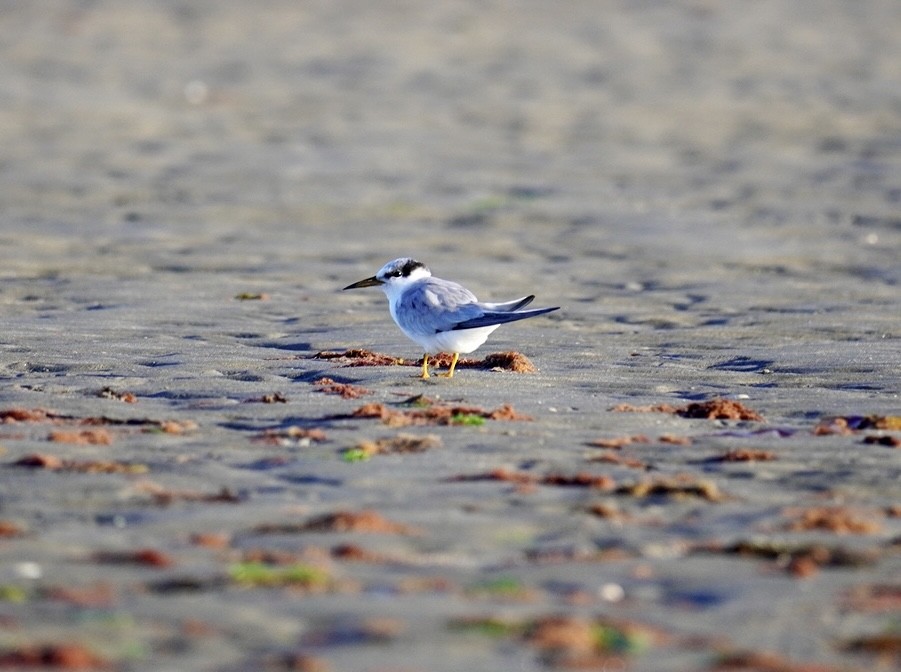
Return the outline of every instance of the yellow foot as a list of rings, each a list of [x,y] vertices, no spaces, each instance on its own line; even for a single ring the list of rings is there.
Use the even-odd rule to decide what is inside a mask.
[[[440,377],[451,378],[453,377],[456,365],[459,358],[459,353],[453,353],[452,361],[449,369],[446,373],[438,374]]]
[[[430,375],[428,369],[428,354],[426,353],[423,357],[423,361],[422,372],[420,377],[424,380],[430,378]]]

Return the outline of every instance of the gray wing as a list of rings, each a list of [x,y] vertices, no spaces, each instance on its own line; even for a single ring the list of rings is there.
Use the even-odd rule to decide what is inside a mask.
[[[484,312],[474,294],[459,284],[434,278],[413,287],[402,296],[397,309],[399,326],[406,331],[423,334],[433,334],[454,329],[459,323],[480,317]]]
[[[472,292],[457,283],[433,278],[412,288],[402,296],[398,306],[398,318],[400,326],[408,332],[427,334],[489,326],[525,319],[556,310],[558,307],[524,310],[518,310],[535,299],[533,295],[502,303],[480,303]]]

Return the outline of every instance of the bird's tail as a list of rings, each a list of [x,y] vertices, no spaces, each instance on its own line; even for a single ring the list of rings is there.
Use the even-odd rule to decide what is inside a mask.
[[[490,303],[484,302],[479,305],[487,311],[502,312],[510,312],[517,311],[523,308],[534,300],[535,295],[530,295],[521,298],[506,302],[498,303]]]

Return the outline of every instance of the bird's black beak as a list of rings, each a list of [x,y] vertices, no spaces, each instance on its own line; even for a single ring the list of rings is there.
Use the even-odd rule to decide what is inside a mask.
[[[344,287],[342,291],[352,289],[363,288],[367,287],[378,286],[385,283],[374,276],[368,278],[364,279]]]

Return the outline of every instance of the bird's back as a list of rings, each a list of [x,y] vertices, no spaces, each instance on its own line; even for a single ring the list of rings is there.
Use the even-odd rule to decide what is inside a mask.
[[[476,296],[470,291],[457,283],[436,278],[428,278],[409,287],[391,307],[392,316],[400,328],[411,338],[418,335],[431,335],[439,332],[451,330],[460,322],[477,317],[482,311],[478,304]]]

